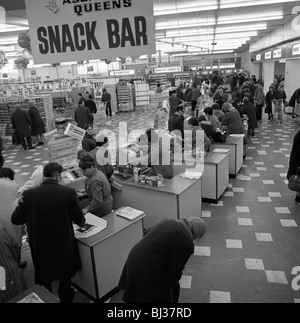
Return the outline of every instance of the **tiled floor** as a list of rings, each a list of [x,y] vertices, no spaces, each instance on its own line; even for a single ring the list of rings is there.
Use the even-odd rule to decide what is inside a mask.
[[[207,233],[195,248],[195,254],[190,259],[184,271],[181,283],[180,303],[187,303],[283,303],[300,303],[300,292],[294,291],[292,287],[292,281],[296,276],[291,274],[294,267],[300,266],[300,207],[294,200],[295,194],[287,189],[286,175],[288,168],[290,152],[295,133],[299,130],[299,126],[294,124],[291,116],[285,116],[285,120],[282,126],[264,120],[257,131],[256,136],[251,139],[244,165],[237,179],[231,179],[229,190],[218,205],[203,203],[202,214],[208,226]],[[6,166],[11,167],[17,172],[16,179],[17,183],[21,185],[26,181],[35,168],[47,162],[48,154],[46,147],[39,147],[32,151],[24,151],[18,148],[5,151]],[[150,109],[145,112],[141,111],[100,120],[103,129],[105,123],[108,134],[112,135],[112,131],[117,131],[118,121],[127,121],[129,131],[138,132],[137,129],[145,129],[152,126],[155,110]],[[27,281],[29,286],[33,284],[33,264],[29,262],[26,272]],[[24,242],[23,253],[23,258],[30,259],[30,252],[28,245]],[[78,293],[74,302],[89,302],[84,296]],[[112,298],[111,302],[116,302],[121,298],[117,296]]]

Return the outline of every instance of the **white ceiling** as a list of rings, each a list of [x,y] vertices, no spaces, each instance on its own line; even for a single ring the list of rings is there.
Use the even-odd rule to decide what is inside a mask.
[[[250,43],[293,19],[292,10],[295,6],[300,5],[300,1],[278,0],[154,0],[154,9],[157,50],[161,50],[164,52],[172,52],[176,50],[193,52],[198,53],[212,53],[232,51],[237,52],[241,52],[248,49]],[[19,28],[28,29],[24,0],[0,0],[0,5],[6,9],[6,28],[12,28],[5,31],[4,25],[0,23],[0,51],[4,49],[6,54],[9,59],[15,59],[15,46],[17,43],[17,38],[21,30],[11,31],[11,29]]]

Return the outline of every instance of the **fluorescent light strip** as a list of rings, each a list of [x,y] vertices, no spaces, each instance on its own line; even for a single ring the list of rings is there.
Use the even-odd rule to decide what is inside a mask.
[[[250,37],[254,37],[258,35],[257,33],[251,33],[245,34],[247,33],[243,34],[218,34],[214,36],[213,34],[205,37],[197,37],[196,35],[192,36],[179,37],[169,38],[165,38],[164,41],[169,42],[174,42],[174,43],[178,42],[195,41],[199,41],[212,40],[217,39],[215,40],[236,39],[246,39],[248,42],[250,39]],[[161,41],[156,41],[159,42]]]
[[[200,27],[211,26],[215,26],[217,22],[215,20],[202,22],[191,22],[193,21],[186,23],[180,23],[180,20],[173,24],[163,23],[157,23],[155,27],[155,30],[165,30],[172,29],[185,28]]]
[[[220,9],[232,8],[241,7],[259,6],[264,5],[275,4],[279,3],[279,4],[283,3],[292,2],[297,2],[300,0],[260,0],[252,1],[254,0],[249,1],[233,0],[221,0]]]
[[[214,10],[218,9],[218,2],[215,0],[206,1],[200,0],[195,0],[193,1],[180,1],[156,2],[154,5],[154,16],[168,15],[185,13],[196,12],[212,10]]]
[[[265,17],[261,17],[242,19],[236,19],[235,18],[234,23],[238,23],[253,22],[260,21],[277,20],[281,20],[283,19],[283,15],[279,16],[275,16]],[[223,20],[225,21],[219,21],[218,20],[217,25],[232,24],[232,21],[227,21]]]
[[[154,16],[163,16],[175,14],[189,13],[203,11],[217,10],[218,8],[217,4],[212,6],[202,7],[194,7],[178,9],[173,9],[157,11],[154,11]]]

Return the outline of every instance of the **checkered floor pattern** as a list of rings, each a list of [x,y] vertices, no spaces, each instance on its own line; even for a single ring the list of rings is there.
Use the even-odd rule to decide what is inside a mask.
[[[285,116],[283,125],[277,125],[264,119],[256,132],[256,136],[250,139],[247,154],[242,170],[236,179],[231,179],[228,191],[218,205],[202,203],[202,217],[206,220],[208,227],[206,235],[195,247],[195,252],[187,264],[180,282],[181,286],[180,303],[300,303],[300,293],[292,289],[292,282],[295,277],[292,273],[294,267],[300,266],[300,207],[294,200],[296,195],[288,190],[286,176],[288,169],[290,153],[294,136],[299,129],[290,116]],[[13,168],[16,173],[16,181],[20,186],[26,181],[34,169],[48,162],[48,150],[46,146],[38,146],[35,150],[25,151],[18,147],[4,151],[5,166]],[[96,130],[117,131],[119,122],[127,122],[129,132],[135,133],[153,126],[155,107],[131,113],[127,113],[101,119],[97,121]],[[25,272],[29,287],[33,284],[33,270],[28,245],[24,242],[22,258],[30,262]],[[75,302],[90,302],[84,296],[77,293]],[[117,302],[118,296],[110,301]]]

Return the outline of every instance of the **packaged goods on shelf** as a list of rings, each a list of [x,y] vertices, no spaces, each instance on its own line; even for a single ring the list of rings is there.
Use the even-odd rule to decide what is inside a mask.
[[[119,82],[116,87],[117,91],[118,110],[119,112],[128,111],[133,111],[135,110],[134,93],[134,89],[132,85],[132,84],[125,82]]]

